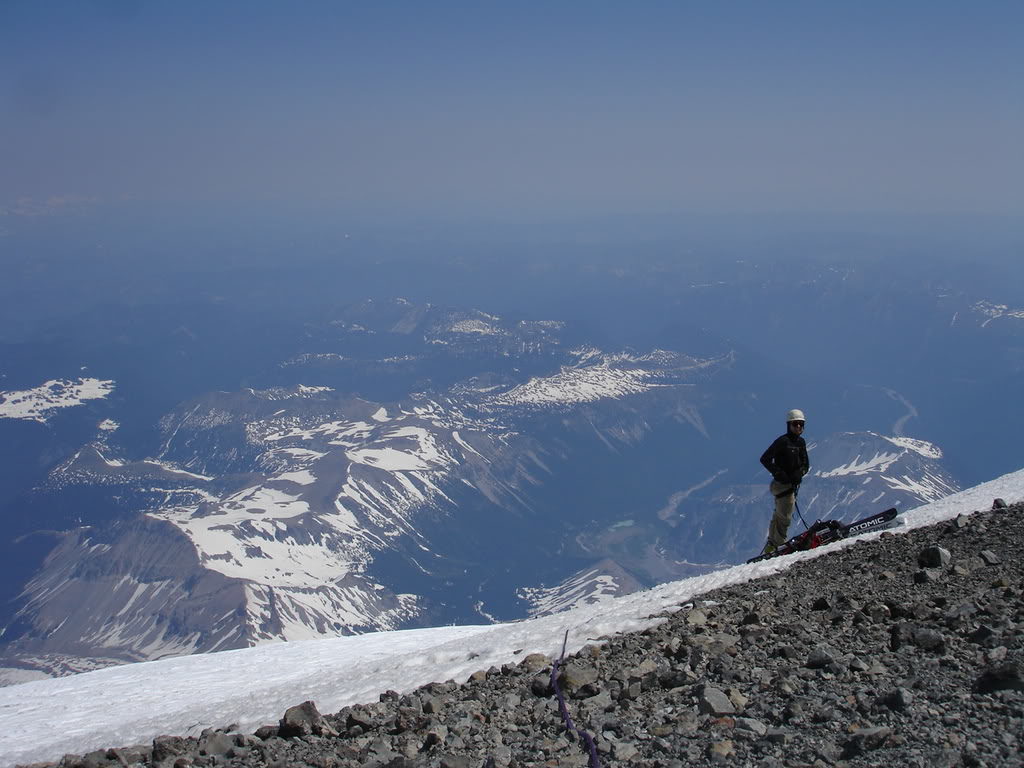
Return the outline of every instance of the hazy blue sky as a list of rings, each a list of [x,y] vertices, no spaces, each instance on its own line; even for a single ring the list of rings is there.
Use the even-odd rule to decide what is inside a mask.
[[[979,212],[1021,215],[1024,205],[1024,2],[899,2],[717,2],[585,2],[255,1],[0,0],[0,208],[14,213],[72,204],[77,200],[204,204],[281,204],[453,215],[785,211]]]

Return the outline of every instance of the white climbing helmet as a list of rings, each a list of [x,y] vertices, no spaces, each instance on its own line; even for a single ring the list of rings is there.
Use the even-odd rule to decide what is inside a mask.
[[[787,423],[795,421],[799,421],[803,422],[806,421],[803,411],[797,409],[793,409],[788,411],[786,419]]]

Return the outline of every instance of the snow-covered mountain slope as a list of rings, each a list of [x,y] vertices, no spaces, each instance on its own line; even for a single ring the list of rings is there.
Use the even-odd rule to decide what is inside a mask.
[[[20,617],[32,616],[43,651],[69,641],[53,624],[59,615],[72,643],[134,658],[150,658],[278,640],[401,626],[419,615],[418,597],[393,593],[365,573],[374,556],[401,538],[400,549],[428,551],[415,519],[426,510],[451,510],[452,502],[441,488],[458,482],[499,497],[503,480],[489,481],[488,455],[501,452],[503,436],[426,401],[405,411],[339,398],[327,389],[297,388],[294,392],[243,392],[229,408],[222,399],[188,406],[181,417],[168,420],[166,448],[160,460],[132,462],[104,457],[99,446],[86,447],[51,475],[50,490],[107,487],[123,490],[148,519],[107,531],[84,528],[66,535],[40,574],[27,585]],[[185,470],[165,457],[191,452],[184,464],[210,472],[217,469],[250,470],[214,476]],[[224,615],[206,616],[208,606]]]
[[[517,591],[518,597],[529,605],[527,611],[531,617],[548,615],[592,603],[600,602],[608,598],[632,593],[642,588],[642,584],[613,560],[607,558],[571,576],[561,583],[551,587],[524,587]]]
[[[958,490],[956,482],[938,461],[942,458],[942,450],[927,441],[904,437],[894,437],[869,433],[845,433],[834,436],[827,442],[809,446],[813,466],[807,489],[800,495],[807,513],[823,519],[838,516],[846,520],[855,515],[858,508],[886,508],[895,506],[901,509],[945,497]]]
[[[313,699],[322,712],[331,712],[348,705],[376,700],[382,690],[406,692],[432,681],[463,680],[477,670],[519,662],[532,652],[558,656],[565,636],[569,654],[602,637],[643,629],[662,622],[663,615],[711,590],[776,573],[806,559],[816,558],[857,543],[852,539],[818,549],[719,571],[525,622],[397,631],[303,642],[265,645],[255,648],[128,665],[52,680],[40,680],[0,689],[0,753],[3,765],[58,759],[65,753],[80,753],[114,744],[143,743],[163,733],[197,734],[204,729],[234,723],[244,732],[278,719],[287,706]],[[1012,503],[1024,500],[1024,474],[1024,469],[904,513],[904,524],[892,534],[989,508],[996,497]]]
[[[28,579],[0,639],[9,663],[49,671],[80,667],[87,658],[132,660],[452,621],[496,620],[548,613],[742,561],[760,549],[771,506],[766,483],[733,465],[753,396],[735,351],[702,357],[666,350],[606,352],[594,346],[564,344],[565,327],[555,321],[511,321],[479,311],[447,309],[398,301],[363,303],[308,331],[301,353],[287,357],[274,373],[280,385],[208,393],[181,404],[160,419],[158,448],[150,457],[131,456],[108,420],[97,426],[94,440],[55,469],[24,507],[41,528],[64,529],[53,552]],[[936,448],[904,438],[848,433],[818,440],[801,500],[806,516],[853,518],[882,505],[906,508],[956,487],[940,466]],[[424,386],[396,400],[374,402],[344,389],[360,376],[386,390],[396,378]]]
[[[546,462],[567,460],[565,440],[546,446],[522,423],[523,403],[572,415],[575,408],[606,403],[613,411],[585,417],[588,440],[602,447],[638,441],[644,433],[641,396],[652,387],[673,397],[673,412],[693,413],[692,390],[730,360],[703,361],[669,352],[609,355],[589,349],[570,353],[570,363],[551,376],[521,384],[512,379],[488,388],[461,385],[441,399],[421,395],[403,403],[382,404],[345,396],[329,387],[307,385],[211,394],[181,406],[162,420],[163,445],[157,458],[134,461],[116,456],[108,430],[52,473],[46,489],[50,500],[105,492],[122,506],[124,520],[141,511],[147,520],[110,529],[88,525],[69,534],[24,589],[15,625],[29,625],[16,644],[35,659],[71,646],[103,657],[150,658],[253,644],[407,626],[424,620],[436,600],[437,589],[461,564],[468,580],[487,581],[486,556],[473,551],[482,545],[502,549],[493,532],[520,528],[519,540],[502,557],[530,556],[529,549],[552,539],[543,513],[535,510],[538,490],[553,471]],[[516,589],[547,590],[542,611],[608,592],[605,569],[586,566],[578,577],[560,576],[565,589],[519,580],[463,602],[483,616],[493,616],[491,602],[517,605]],[[157,531],[166,537],[176,565],[155,579],[150,540]],[[642,583],[612,563],[617,593],[632,591]],[[611,415],[624,403],[632,427]],[[649,382],[643,387],[618,386],[621,380]],[[86,595],[99,590],[104,600],[88,600]],[[543,398],[522,396],[527,391],[544,392]],[[57,628],[57,616],[73,614]]]

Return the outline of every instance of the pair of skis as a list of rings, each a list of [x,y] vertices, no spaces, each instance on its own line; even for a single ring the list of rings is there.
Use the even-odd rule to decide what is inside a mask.
[[[891,508],[884,511],[861,519],[847,525],[834,520],[824,521],[817,521],[802,532],[792,537],[770,553],[762,553],[746,562],[750,563],[815,548],[845,538],[869,532],[887,529],[899,524],[897,508]]]

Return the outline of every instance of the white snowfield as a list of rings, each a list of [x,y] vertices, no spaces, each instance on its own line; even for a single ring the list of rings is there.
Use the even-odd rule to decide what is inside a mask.
[[[657,613],[675,610],[713,589],[768,575],[850,544],[846,542],[786,557],[731,568],[533,620],[512,623],[384,632],[359,636],[262,645],[254,648],[113,667],[68,677],[28,682],[0,689],[0,765],[59,760],[65,752],[81,754],[98,748],[149,742],[158,734],[197,734],[203,729],[237,723],[244,732],[277,721],[288,707],[311,698],[324,714],[358,702],[375,701],[382,690],[409,691],[430,681],[465,680],[474,671],[517,661],[535,651],[557,656],[567,630],[569,653],[604,635],[639,630],[658,623]],[[989,507],[997,496],[1010,504],[1024,499],[1024,470],[1020,470],[905,513],[904,531]]]
[[[61,379],[48,381],[37,387],[27,390],[0,392],[0,418],[31,420],[44,423],[58,410],[78,406],[89,400],[106,398],[115,388],[115,381],[92,378],[81,378],[74,380]],[[112,427],[101,427],[106,430]]]

